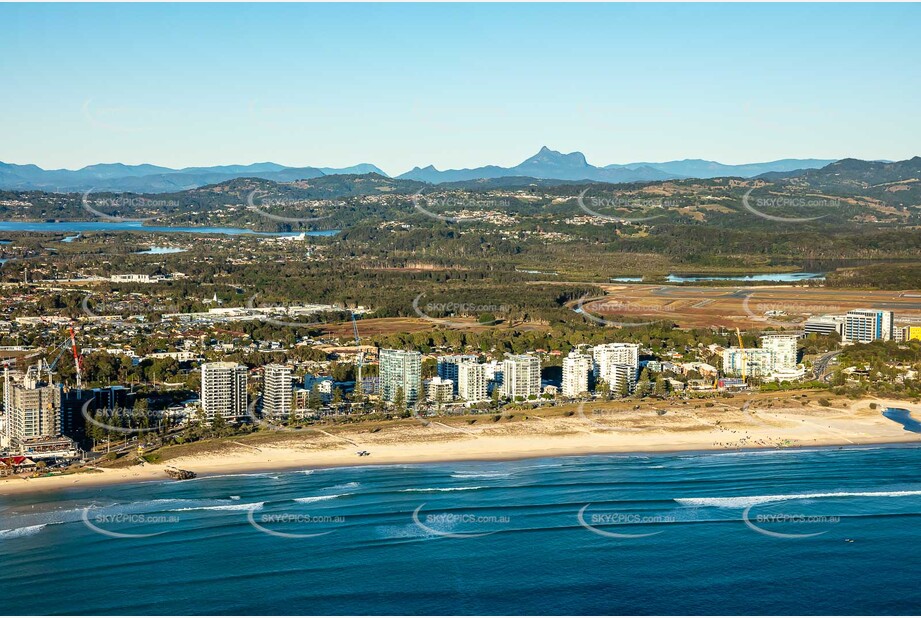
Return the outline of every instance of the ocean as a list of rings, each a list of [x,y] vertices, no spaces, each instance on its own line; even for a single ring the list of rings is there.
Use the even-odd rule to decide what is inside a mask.
[[[0,496],[0,585],[3,614],[916,614],[921,612],[921,479],[921,448],[910,446],[802,450],[569,457],[512,461],[356,467],[239,475],[73,489],[49,495]]]

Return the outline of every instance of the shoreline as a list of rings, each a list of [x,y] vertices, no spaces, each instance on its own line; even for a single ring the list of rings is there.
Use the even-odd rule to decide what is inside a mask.
[[[68,489],[146,482],[171,482],[164,469],[168,466],[194,471],[199,479],[215,476],[380,465],[396,465],[477,461],[510,461],[551,457],[626,455],[708,454],[722,452],[795,451],[813,449],[921,446],[921,434],[905,430],[899,423],[881,415],[886,408],[904,408],[921,418],[921,405],[893,400],[867,399],[842,403],[840,407],[825,407],[779,398],[773,396],[755,396],[747,401],[671,409],[661,417],[649,403],[638,409],[623,403],[590,404],[596,409],[577,414],[564,408],[547,411],[542,415],[529,411],[503,415],[502,423],[482,416],[476,420],[449,417],[369,425],[348,425],[274,434],[253,434],[249,444],[242,442],[248,437],[236,437],[212,444],[191,443],[201,450],[177,455],[157,464],[147,464],[23,480],[21,476],[0,480],[0,497],[33,493],[66,493]],[[368,458],[355,455],[358,450],[370,450]]]
[[[609,456],[614,455],[632,456],[703,455],[720,453],[791,452],[818,450],[864,450],[876,448],[921,448],[921,433],[917,440],[906,439],[877,441],[860,443],[831,441],[817,444],[782,447],[771,446],[738,448],[679,448],[575,451],[552,449],[540,452],[518,453],[509,455],[475,456],[420,457],[395,460],[371,460],[311,463],[307,461],[272,465],[244,464],[217,469],[210,465],[196,473],[196,478],[189,480],[277,473],[289,473],[306,470],[416,465],[475,462],[510,462],[549,458]],[[50,495],[72,489],[140,484],[154,482],[172,483],[179,482],[166,475],[165,468],[173,464],[147,464],[117,469],[99,468],[100,472],[84,472],[58,476],[29,478],[8,478],[0,480],[0,498],[17,495],[45,493]]]

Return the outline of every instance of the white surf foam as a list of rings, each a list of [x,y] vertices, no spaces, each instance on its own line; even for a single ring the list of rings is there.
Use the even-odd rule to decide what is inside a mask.
[[[172,511],[177,512],[203,510],[228,511],[237,511],[260,510],[262,509],[265,503],[264,501],[260,502],[237,504],[214,505],[204,506],[197,506],[174,509]]]
[[[31,536],[41,531],[48,524],[38,524],[12,529],[0,530],[0,539],[10,539]]]
[[[349,482],[347,483],[335,485],[327,489],[334,490],[351,489],[358,488],[361,484],[358,482]]]
[[[318,496],[298,498],[295,498],[294,501],[300,503],[313,503],[333,499],[344,496],[350,494],[332,494],[334,495]]]
[[[419,492],[443,492],[462,491],[477,490],[485,488],[484,486],[473,486],[469,487],[438,488],[413,488],[400,490],[400,492],[418,493]]]
[[[788,494],[713,498],[676,498],[675,502],[687,506],[707,507],[708,506],[726,508],[743,508],[754,505],[779,501],[834,498],[861,497],[898,497],[921,496],[921,491],[890,491],[888,492],[837,492],[798,494]]]

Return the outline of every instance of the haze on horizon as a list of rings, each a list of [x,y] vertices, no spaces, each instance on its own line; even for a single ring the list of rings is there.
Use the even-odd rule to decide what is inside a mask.
[[[563,152],[582,151],[592,165],[699,158],[734,164],[789,158],[903,159],[920,154],[921,122],[915,110],[921,87],[916,75],[921,55],[916,29],[921,13],[919,5],[385,5],[6,5],[0,7],[6,34],[0,41],[0,115],[0,161],[69,169],[102,162],[150,163],[173,168],[272,161],[286,165],[344,167],[367,161],[394,175],[431,163],[440,169],[517,164],[544,145]]]

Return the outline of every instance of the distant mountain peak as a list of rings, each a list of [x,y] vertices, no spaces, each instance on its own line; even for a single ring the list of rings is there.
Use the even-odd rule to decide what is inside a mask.
[[[523,162],[517,167],[521,168],[526,166],[535,165],[551,165],[570,168],[582,168],[589,167],[584,154],[578,151],[566,154],[551,149],[544,145],[538,153]]]

